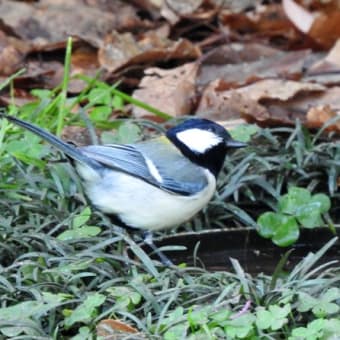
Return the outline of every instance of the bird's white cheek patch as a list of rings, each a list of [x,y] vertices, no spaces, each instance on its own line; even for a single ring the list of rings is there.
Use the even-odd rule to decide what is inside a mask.
[[[210,131],[194,128],[177,133],[177,138],[191,150],[195,152],[202,153],[221,143],[222,142],[222,138],[214,133]]]

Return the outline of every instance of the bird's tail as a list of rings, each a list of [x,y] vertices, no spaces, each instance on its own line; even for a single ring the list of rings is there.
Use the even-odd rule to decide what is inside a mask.
[[[83,154],[78,148],[72,145],[65,142],[59,138],[47,131],[39,127],[12,116],[7,115],[0,113],[0,118],[5,118],[9,121],[39,136],[46,141],[64,153],[68,156],[76,161],[80,162],[87,165],[96,170],[100,167],[99,163]]]

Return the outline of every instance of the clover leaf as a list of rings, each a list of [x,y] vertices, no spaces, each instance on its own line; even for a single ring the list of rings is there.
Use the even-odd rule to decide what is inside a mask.
[[[278,206],[280,212],[292,215],[295,215],[298,208],[310,201],[311,197],[311,194],[307,189],[295,187],[291,187],[288,192],[288,193],[280,197],[279,201]]]
[[[298,239],[299,235],[299,228],[297,223],[294,217],[278,213],[268,212],[260,216],[257,222],[259,227],[258,232],[265,238],[271,238],[276,245],[284,247],[293,244]]]
[[[323,223],[322,214],[326,213],[330,208],[331,204],[329,197],[324,194],[316,194],[312,196],[310,192],[307,189],[295,187],[291,187],[287,193],[279,198],[277,212],[266,212],[259,216],[257,221],[259,234],[265,238],[271,238],[274,244],[284,247],[293,244],[299,238],[299,227],[310,228],[314,228],[322,225]]]
[[[260,329],[266,329],[277,330],[282,328],[282,326],[289,322],[287,317],[291,310],[290,303],[282,307],[275,305],[270,305],[268,311],[262,307],[258,308],[256,315],[256,326]]]
[[[325,292],[321,297],[317,299],[304,292],[299,293],[298,305],[297,310],[300,312],[305,312],[311,310],[315,316],[320,317],[318,318],[324,317],[328,315],[338,313],[340,308],[338,304],[332,302],[335,301],[339,298],[340,294],[340,289],[336,287],[332,287]]]
[[[91,210],[88,206],[85,209],[73,218],[72,223],[72,228],[64,231],[57,236],[57,239],[63,241],[72,240],[97,236],[101,232],[101,228],[96,226],[90,226],[86,224],[91,216]]]

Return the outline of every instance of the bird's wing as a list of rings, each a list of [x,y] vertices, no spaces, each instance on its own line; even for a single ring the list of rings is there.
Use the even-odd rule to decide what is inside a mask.
[[[80,148],[82,153],[88,157],[95,160],[107,168],[109,168],[129,174],[133,176],[138,177],[150,183],[151,184],[156,185],[155,179],[150,172],[143,156],[140,152],[135,149],[132,145],[111,144],[109,145],[93,145],[82,147]]]
[[[86,156],[109,168],[129,174],[163,190],[176,194],[187,195],[194,195],[205,187],[207,180],[200,168],[194,165],[183,157],[177,150],[170,148],[170,152],[168,147],[166,148],[155,139],[151,142],[145,142],[128,145],[113,144],[100,146],[96,145],[88,146],[80,148],[81,152]]]
[[[182,154],[166,137],[161,137],[156,139],[134,144],[135,148],[139,150],[144,156],[153,161],[153,163],[159,172],[163,179],[162,185],[165,189],[185,195],[193,195],[204,189],[208,183],[206,174],[202,168],[196,165],[186,158]]]

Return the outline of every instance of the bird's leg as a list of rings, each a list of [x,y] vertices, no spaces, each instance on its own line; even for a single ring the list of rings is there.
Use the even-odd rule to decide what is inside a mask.
[[[157,254],[161,261],[163,265],[168,266],[173,266],[173,264],[171,260],[159,249],[157,247],[154,243],[153,240],[153,236],[151,232],[149,231],[147,231],[143,233],[142,237],[144,242]]]

